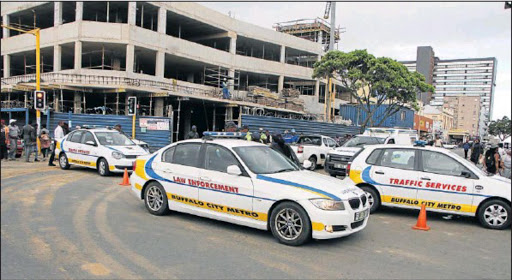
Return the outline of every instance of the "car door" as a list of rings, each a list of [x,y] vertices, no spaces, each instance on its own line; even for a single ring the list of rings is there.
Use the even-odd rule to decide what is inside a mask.
[[[83,130],[78,130],[73,132],[66,138],[64,145],[64,147],[65,151],[68,158],[68,162],[72,164],[84,165],[83,160],[84,162],[84,157],[81,153],[82,149],[81,139],[83,134]]]
[[[426,206],[432,209],[444,211],[474,213],[475,211],[472,206],[474,186],[476,175],[457,160],[442,152],[422,150],[421,155],[420,173],[419,179],[423,182],[423,186],[418,192],[418,199],[430,201]]]
[[[381,190],[381,199],[383,203],[389,203],[397,205],[410,206],[418,206],[417,199],[418,183],[417,160],[417,153],[415,149],[399,148],[385,148],[381,153],[377,163],[371,170],[371,178]]]
[[[223,212],[228,214],[250,218],[252,213],[240,211],[241,210],[252,211],[253,184],[251,179],[238,160],[232,152],[228,149],[219,145],[211,144],[206,144],[204,155],[204,167],[200,171],[200,177],[199,200],[208,202],[212,206],[207,208],[212,211],[219,212]],[[227,168],[232,165],[237,165],[243,173],[240,175],[227,174]]]
[[[199,167],[198,169],[201,147],[201,143],[185,143],[169,147],[168,149],[159,154],[154,157],[151,167],[155,174],[148,174],[153,177],[156,177],[165,189],[169,200],[175,203],[170,203],[176,205],[181,208],[196,210],[195,208],[201,205],[197,204],[198,194],[198,189],[195,183],[199,178]]]
[[[96,140],[92,133],[89,131],[84,131],[82,136],[81,143],[81,156],[83,159],[85,165],[86,162],[88,166],[92,167],[96,167],[96,160],[97,160],[99,156],[98,151],[98,145]]]

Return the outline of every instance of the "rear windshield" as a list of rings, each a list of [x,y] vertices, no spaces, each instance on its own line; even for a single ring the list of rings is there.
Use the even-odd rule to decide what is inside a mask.
[[[321,146],[321,137],[317,136],[301,136],[297,142],[299,144],[305,144],[310,145]]]
[[[354,138],[353,138],[343,144],[343,147],[361,147],[365,145],[372,145],[381,144],[385,141],[384,140],[380,141],[380,138],[372,137],[359,136]]]

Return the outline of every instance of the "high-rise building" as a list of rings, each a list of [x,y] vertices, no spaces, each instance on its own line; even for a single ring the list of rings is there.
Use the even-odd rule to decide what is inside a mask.
[[[473,58],[442,60],[435,56],[432,47],[428,46],[423,46],[418,48],[416,61],[403,61],[402,63],[411,71],[416,71],[424,75],[427,82],[435,87],[435,93],[422,93],[418,98],[425,104],[430,104],[436,106],[443,106],[445,103],[445,97],[453,97],[466,96],[479,98],[480,106],[479,114],[477,120],[477,133],[472,135],[484,136],[487,132],[487,124],[491,119],[493,108],[494,90],[496,77],[497,61],[495,57],[479,58]]]
[[[454,110],[454,128],[460,130],[464,130],[468,132],[470,136],[475,136],[479,135],[478,130],[479,126],[480,106],[480,97],[476,96],[446,96],[444,99],[444,103],[443,107],[450,108]]]

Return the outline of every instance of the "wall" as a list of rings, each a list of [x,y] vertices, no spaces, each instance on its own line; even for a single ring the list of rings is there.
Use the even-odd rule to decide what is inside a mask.
[[[426,132],[432,132],[433,126],[433,120],[430,118],[424,116],[416,115],[415,113],[414,118],[414,129]]]
[[[413,128],[414,122],[414,111],[408,108],[402,108],[401,110],[387,118],[379,127],[392,127],[409,128]],[[367,115],[367,114],[364,110],[360,110],[358,106],[352,105],[340,105],[340,115],[346,120],[351,120],[355,124],[359,125],[363,122]],[[381,119],[378,117],[382,116],[388,105],[381,105],[377,110],[377,112],[373,115],[372,119],[374,123],[375,127]],[[372,110],[376,107],[372,104],[371,108]]]

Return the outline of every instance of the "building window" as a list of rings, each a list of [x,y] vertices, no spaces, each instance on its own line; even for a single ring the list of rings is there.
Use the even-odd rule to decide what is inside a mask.
[[[402,111],[400,115],[401,122],[402,121],[404,121],[406,117],[406,115],[405,111]]]

